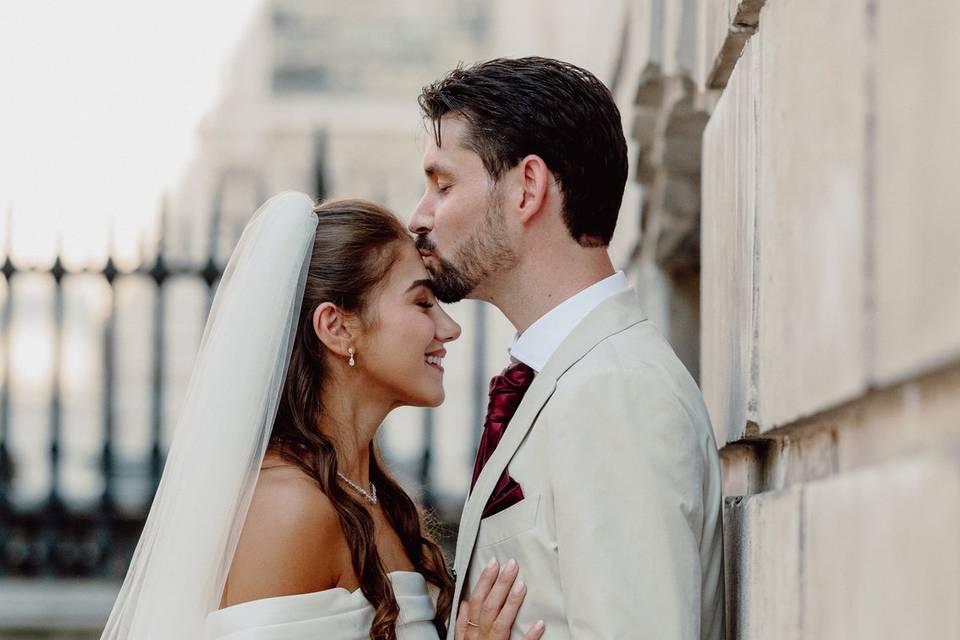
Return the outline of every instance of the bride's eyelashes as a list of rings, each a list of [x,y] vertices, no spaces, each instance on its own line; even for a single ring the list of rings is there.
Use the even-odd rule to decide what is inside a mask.
[[[418,302],[417,305],[425,309],[429,309],[433,307],[434,307],[434,303],[428,302],[422,301],[424,302]]]

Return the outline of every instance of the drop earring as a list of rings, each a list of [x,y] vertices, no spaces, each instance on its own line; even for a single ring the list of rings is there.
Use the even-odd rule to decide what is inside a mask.
[[[353,347],[349,347],[348,349],[349,359],[348,363],[350,367],[355,367],[356,363],[355,358],[355,352]]]

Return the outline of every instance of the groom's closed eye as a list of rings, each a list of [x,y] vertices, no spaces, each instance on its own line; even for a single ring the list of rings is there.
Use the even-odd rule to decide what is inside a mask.
[[[454,176],[452,171],[447,167],[437,162],[432,162],[425,167],[424,168],[424,172],[428,179],[434,182],[438,182],[442,181],[446,182],[450,182]]]

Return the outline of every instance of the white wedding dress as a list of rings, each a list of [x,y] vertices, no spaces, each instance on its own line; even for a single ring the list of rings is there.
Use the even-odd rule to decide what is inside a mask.
[[[317,592],[267,598],[237,604],[212,612],[206,617],[206,640],[316,640],[320,638],[332,640],[368,640],[375,610],[358,589],[352,592],[340,587]],[[435,606],[423,575],[410,571],[395,571],[388,574],[401,612],[396,627],[398,640],[437,640],[438,636],[434,626]]]

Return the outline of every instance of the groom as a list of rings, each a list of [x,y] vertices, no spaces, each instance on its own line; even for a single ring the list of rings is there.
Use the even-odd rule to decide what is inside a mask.
[[[455,608],[470,595],[489,561],[516,559],[528,591],[512,632],[515,639],[539,619],[546,621],[546,638],[686,640],[719,640],[724,635],[720,467],[713,433],[697,386],[655,326],[646,319],[623,272],[614,270],[607,248],[615,227],[627,174],[627,156],[620,115],[609,90],[588,71],[554,59],[497,59],[453,72],[423,90],[419,100],[431,130],[423,160],[427,188],[409,224],[442,302],[479,299],[499,307],[518,333],[510,347],[511,365],[491,382],[491,400],[457,541]],[[481,614],[470,609],[471,628]]]

